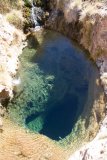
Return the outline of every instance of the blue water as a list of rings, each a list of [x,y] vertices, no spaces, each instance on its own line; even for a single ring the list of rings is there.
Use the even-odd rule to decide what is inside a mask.
[[[96,67],[90,62],[82,51],[73,46],[70,40],[56,32],[46,31],[43,38],[41,43],[39,45],[34,41],[31,43],[32,38],[29,39],[29,45],[24,49],[23,53],[20,58],[21,64],[19,72],[19,76],[21,77],[21,83],[19,87],[15,89],[15,97],[9,105],[9,109],[10,115],[16,121],[16,116],[18,123],[23,124],[31,130],[35,132],[38,132],[45,135],[54,140],[59,140],[64,138],[70,134],[82,113],[87,100],[90,79],[93,72]]]

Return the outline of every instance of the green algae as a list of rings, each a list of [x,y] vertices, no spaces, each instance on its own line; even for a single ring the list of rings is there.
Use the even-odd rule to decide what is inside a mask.
[[[21,84],[17,87],[15,89],[15,94],[14,98],[8,107],[9,107],[9,113],[12,118],[20,124],[23,124],[23,126],[25,122],[24,121],[29,114],[35,113],[42,112],[46,110],[46,102],[48,101],[50,93],[53,87],[53,86],[52,82],[50,85],[50,81],[54,81],[54,76],[50,75],[45,75],[39,68],[37,64],[33,63],[32,63],[30,58],[36,54],[36,50],[32,49],[28,50],[28,48],[26,48],[25,50],[24,48],[23,54],[21,58],[21,62],[20,71],[19,75],[21,79]],[[17,97],[17,102],[16,100]],[[16,118],[17,116],[17,120]]]

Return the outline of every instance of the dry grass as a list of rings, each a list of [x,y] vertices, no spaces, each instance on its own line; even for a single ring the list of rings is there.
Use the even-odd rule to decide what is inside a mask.
[[[22,29],[23,27],[23,22],[24,20],[20,11],[14,10],[11,11],[11,12],[6,15],[6,18],[10,24],[14,25],[17,29]]]
[[[97,14],[102,15],[100,16],[104,16],[107,15],[107,0],[95,0],[97,1],[91,0],[92,1],[88,0],[84,1],[80,0],[68,0],[66,4],[66,2],[65,0],[65,5],[62,6],[64,6],[63,9],[66,19],[68,19],[68,22],[70,22],[70,18],[68,17],[71,17],[71,22],[72,20],[72,16],[69,15],[72,15],[72,11],[73,13],[76,7],[77,9],[76,13],[77,11],[79,15],[79,20],[82,21],[85,17],[86,15],[91,16]],[[61,4],[59,3],[58,3],[59,5]]]
[[[22,0],[0,0],[0,13],[4,14],[10,12],[10,10],[15,9],[19,10],[20,9],[21,9],[23,2]]]

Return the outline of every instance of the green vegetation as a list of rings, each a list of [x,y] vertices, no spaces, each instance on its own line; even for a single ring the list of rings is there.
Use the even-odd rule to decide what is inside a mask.
[[[26,6],[23,7],[23,11],[24,23],[23,28],[25,32],[27,30],[25,29],[29,29],[27,28],[32,27],[31,15],[31,11],[30,7]]]
[[[31,60],[36,53],[37,52],[33,49],[31,49],[25,48],[21,57],[21,61],[22,67],[20,72],[21,82],[20,86],[17,88],[15,88],[16,95],[12,101],[13,102],[9,104],[9,112],[13,120],[21,124],[23,124],[27,116],[32,114],[44,112],[42,111],[46,110],[46,104],[49,98],[50,92],[53,86],[53,85],[48,84],[55,79],[54,78],[54,77],[50,75],[44,75],[42,71],[41,72],[37,64],[33,63]],[[37,125],[38,130],[42,127],[39,125],[41,124]],[[17,118],[17,119],[15,118],[16,116]],[[17,98],[17,103],[16,101]],[[40,120],[39,118],[38,120]],[[30,125],[32,125],[31,123]],[[30,82],[32,83],[29,83]],[[42,119],[41,120],[42,122]],[[37,122],[38,124],[38,121]]]
[[[42,6],[42,8],[45,4],[46,3],[45,0],[34,0],[34,4],[35,2],[37,6]]]
[[[25,6],[27,7],[31,7],[31,1],[29,0],[24,0]]]
[[[41,6],[42,8],[45,4],[46,3],[45,0],[35,0],[33,1],[36,6]],[[30,7],[31,7],[32,0],[24,0],[25,6]]]

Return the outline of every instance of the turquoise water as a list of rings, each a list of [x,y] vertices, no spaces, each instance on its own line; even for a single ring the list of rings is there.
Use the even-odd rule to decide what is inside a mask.
[[[82,51],[76,48],[72,45],[70,40],[58,33],[49,31],[46,31],[43,36],[41,41],[37,43],[34,37],[29,38],[28,42],[29,46],[24,49],[23,53],[20,57],[20,67],[18,75],[21,79],[21,84],[14,89],[15,96],[11,103],[8,105],[9,110],[9,114],[12,120],[26,127],[35,132],[38,132],[45,135],[54,140],[58,141],[66,137],[71,134],[74,129],[76,124],[80,119],[82,112],[83,114],[84,107],[87,101],[90,80],[93,73],[96,69],[93,63],[89,61]],[[75,131],[78,132],[78,129]]]

